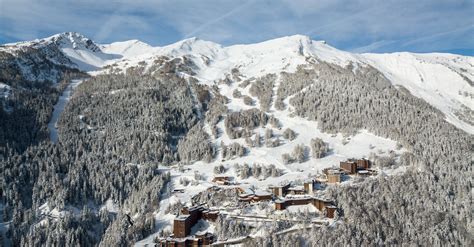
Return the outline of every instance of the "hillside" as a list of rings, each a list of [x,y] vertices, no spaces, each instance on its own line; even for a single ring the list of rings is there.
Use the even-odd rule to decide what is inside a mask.
[[[172,231],[175,217],[184,206],[202,205],[221,214],[215,222],[201,220],[191,232],[210,232],[220,241],[248,241],[248,245],[269,246],[279,243],[284,246],[308,243],[319,245],[367,245],[375,243],[395,245],[432,243],[462,245],[472,242],[472,184],[470,158],[474,120],[474,58],[448,54],[395,53],[391,54],[356,54],[339,50],[322,41],[314,41],[300,34],[253,44],[225,46],[194,38],[161,47],[153,47],[137,40],[100,45],[78,33],[62,33],[48,38],[0,46],[2,74],[0,78],[0,134],[1,146],[3,222],[1,227],[4,244],[15,246],[66,245],[71,244],[111,246],[143,245],[166,240]],[[303,193],[312,198],[327,198],[338,212],[330,217],[327,210],[306,205],[293,205],[277,211],[278,203],[305,197],[297,195],[276,196],[264,202],[242,203],[241,194],[261,195],[269,192],[271,187],[290,183],[295,192],[309,180],[318,182],[313,191]],[[336,183],[329,182],[329,170],[339,170],[340,163],[351,159],[371,161],[371,168],[359,173],[343,172]],[[225,185],[215,182],[220,175],[231,178]],[[310,222],[319,222],[305,231],[297,230]]]
[[[236,45],[225,47],[215,43],[192,38],[162,47],[153,47],[137,40],[134,40],[98,45],[91,40],[78,33],[63,33],[39,40],[3,45],[0,50],[12,54],[28,48],[33,48],[41,50],[48,48],[48,58],[54,63],[76,68],[93,73],[100,73],[102,67],[107,65],[123,70],[139,64],[151,64],[157,58],[161,56],[174,57],[189,57],[196,67],[193,71],[197,79],[204,83],[211,83],[232,74],[232,69],[238,69],[242,79],[264,76],[271,73],[294,72],[298,65],[307,64],[319,60],[342,66],[365,67],[370,65],[377,69],[394,85],[402,86],[415,96],[421,98],[443,112],[449,122],[469,133],[474,133],[473,121],[473,112],[474,58],[457,55],[437,53],[429,54],[402,53],[384,54],[356,54],[338,50],[330,46],[323,41],[314,41],[305,36],[297,35],[271,40],[256,44],[242,45]],[[32,74],[22,69],[26,75]],[[58,49],[62,54],[55,55]]]

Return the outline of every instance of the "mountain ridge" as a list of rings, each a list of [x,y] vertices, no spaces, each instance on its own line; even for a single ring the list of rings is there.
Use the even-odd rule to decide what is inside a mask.
[[[151,245],[179,236],[171,234],[183,206],[203,205],[210,210],[222,212],[220,219],[197,227],[216,235],[218,241],[248,236],[248,245],[261,246],[264,242],[286,246],[300,245],[291,235],[307,243],[322,245],[367,245],[375,242],[386,245],[436,243],[468,245],[472,223],[470,179],[463,179],[472,169],[469,153],[472,134],[472,58],[437,54],[356,54],[338,50],[321,41],[314,41],[305,36],[296,35],[254,44],[227,46],[192,38],[162,47],[152,47],[137,40],[100,44],[75,33],[64,33],[45,40],[0,48],[0,119],[0,151],[5,150],[7,159],[0,158],[0,164],[4,173],[1,207],[0,240],[2,246],[79,244],[84,246]],[[325,198],[337,212],[331,217],[322,209],[307,205],[290,205],[282,211],[279,203],[302,196]],[[241,192],[253,194],[267,190],[273,198],[265,202],[244,203]],[[301,223],[305,225],[314,220],[321,222],[306,233],[278,235],[283,231],[291,231]],[[363,170],[357,173],[358,162],[342,173],[347,162],[353,159],[366,159]],[[271,188],[287,184],[294,189],[288,195],[278,194]],[[312,180],[314,191],[300,192],[303,182]],[[242,219],[233,219],[233,215],[250,216],[252,223]],[[230,179],[218,184],[217,177]]]
[[[394,84],[405,88],[414,95],[425,100],[443,112],[447,120],[469,133],[474,133],[474,127],[470,123],[474,117],[474,57],[440,53],[420,53],[402,52],[377,54],[373,53],[353,53],[340,50],[329,45],[324,41],[316,41],[305,35],[292,35],[252,44],[240,44],[227,46],[193,37],[167,45],[154,47],[138,40],[131,40],[99,45],[82,34],[71,32],[65,32],[42,39],[2,45],[0,50],[14,54],[16,50],[30,48],[42,50],[49,49],[54,52],[46,52],[49,59],[56,63],[88,72],[93,75],[110,72],[107,67],[124,72],[129,68],[143,66],[146,71],[156,59],[162,56],[175,58],[184,57],[195,64],[194,75],[201,83],[211,84],[215,81],[224,79],[237,68],[242,78],[260,77],[269,74],[278,74],[282,72],[294,72],[298,66],[323,61],[341,66],[353,66],[355,71],[360,67],[373,66]]]

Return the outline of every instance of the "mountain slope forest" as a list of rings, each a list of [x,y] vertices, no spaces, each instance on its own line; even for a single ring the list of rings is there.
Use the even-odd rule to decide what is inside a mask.
[[[66,33],[35,42],[1,46],[0,51],[0,215],[1,244],[7,246],[132,246],[147,238],[164,234],[167,218],[188,202],[170,203],[173,189],[189,182],[198,201],[217,206],[223,202],[221,193],[207,193],[212,176],[232,171],[242,180],[254,177],[255,184],[311,175],[311,171],[300,168],[333,162],[360,151],[345,151],[351,144],[368,146],[355,138],[363,131],[401,147],[399,152],[371,154],[381,175],[360,182],[328,187],[326,193],[340,209],[337,220],[330,224],[309,226],[300,231],[283,231],[295,227],[294,223],[271,222],[254,234],[260,225],[247,225],[230,217],[220,217],[215,224],[215,235],[227,239],[251,235],[248,246],[368,246],[433,245],[472,246],[474,242],[473,197],[473,135],[469,132],[474,115],[469,99],[474,93],[470,71],[450,65],[465,91],[449,109],[439,108],[437,103],[414,94],[412,84],[396,82],[376,64],[357,54],[350,55],[299,36],[249,46],[245,51],[261,51],[261,58],[234,47],[225,48],[194,39],[159,48],[140,45],[140,57],[123,54],[107,54],[105,47],[112,51],[113,45],[101,46],[78,34]],[[76,87],[57,123],[58,142],[50,141],[48,126],[54,107],[63,91],[74,78],[83,82]],[[64,52],[66,48],[89,53],[103,59],[103,63],[82,67],[76,58]],[[279,46],[285,60],[280,68],[271,62],[279,59]],[[402,172],[391,174],[384,167],[402,167]],[[471,58],[462,58],[468,66],[474,66]],[[329,138],[340,138],[349,144],[337,142]],[[192,171],[193,177],[185,176],[187,170]],[[311,126],[303,131],[296,126]],[[144,59],[143,52],[151,54]]]

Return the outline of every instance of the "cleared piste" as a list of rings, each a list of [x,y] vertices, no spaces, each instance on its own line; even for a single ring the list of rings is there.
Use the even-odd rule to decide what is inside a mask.
[[[79,80],[72,80],[71,82],[63,92],[61,96],[59,97],[58,101],[54,107],[53,113],[50,121],[48,124],[48,129],[50,133],[50,137],[51,141],[55,143],[58,141],[57,126],[57,122],[62,112],[63,112],[73,93],[74,88],[75,88],[83,82],[83,78]]]

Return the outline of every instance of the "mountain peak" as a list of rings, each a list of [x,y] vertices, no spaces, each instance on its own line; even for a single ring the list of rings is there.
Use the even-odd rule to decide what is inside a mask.
[[[62,32],[64,33],[57,34],[45,39],[44,40],[45,43],[52,43],[56,44],[62,48],[85,49],[95,52],[99,52],[101,51],[98,45],[90,39],[83,35],[79,33],[75,32]]]
[[[162,47],[162,50],[174,55],[181,55],[193,53],[196,54],[203,54],[212,56],[217,54],[222,49],[222,45],[209,41],[202,40],[196,37],[186,39],[182,40],[170,45]]]
[[[100,45],[101,50],[105,53],[112,54],[118,54],[124,56],[124,57],[133,56],[139,55],[152,52],[155,48],[148,44],[136,39],[132,39],[134,40],[121,41],[108,44],[104,44]]]
[[[309,36],[298,34],[294,35],[281,37],[264,41],[259,43],[260,44],[271,44],[289,46],[300,45],[298,44],[308,45],[312,44],[312,40]]]
[[[292,40],[297,41],[311,43],[312,41],[312,40],[309,36],[300,34],[296,34],[294,35],[293,35],[282,37],[282,39]]]

